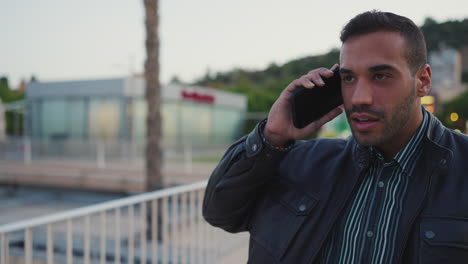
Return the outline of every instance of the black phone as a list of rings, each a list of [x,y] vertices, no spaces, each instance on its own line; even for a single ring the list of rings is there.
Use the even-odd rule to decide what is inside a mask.
[[[302,128],[314,121],[320,118],[343,103],[341,91],[341,79],[339,73],[339,68],[336,68],[332,77],[328,78],[323,78],[325,85],[323,86],[316,86],[313,88],[309,89],[302,87],[297,87],[293,93],[290,100],[293,123],[295,127]]]

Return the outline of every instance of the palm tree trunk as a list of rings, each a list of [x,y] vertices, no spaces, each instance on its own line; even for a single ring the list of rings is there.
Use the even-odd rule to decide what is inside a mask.
[[[145,93],[148,111],[147,115],[146,154],[146,186],[147,190],[152,190],[162,188],[163,184],[163,180],[161,171],[162,159],[162,155],[160,147],[161,131],[161,118],[160,107],[161,103],[160,94],[159,71],[159,50],[158,27],[158,0],[144,0],[146,15],[145,25],[146,27],[146,46],[147,56],[145,64],[146,93]]]

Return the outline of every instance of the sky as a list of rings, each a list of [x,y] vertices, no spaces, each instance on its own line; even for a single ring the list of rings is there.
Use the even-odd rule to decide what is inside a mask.
[[[209,72],[229,71],[234,68],[262,69],[272,63],[281,64],[293,59],[323,53],[340,46],[339,35],[341,29],[349,19],[362,12],[373,9],[392,12],[409,17],[418,25],[422,25],[425,18],[431,17],[440,22],[448,20],[468,18],[468,1],[453,0],[435,1],[405,0],[373,1],[255,0],[159,0],[160,6],[159,14],[161,82],[166,84],[174,76],[185,82],[191,82]],[[14,88],[22,78],[28,80],[33,74],[40,81],[92,79],[122,77],[142,72],[145,58],[144,0],[0,0],[0,76],[6,76]]]

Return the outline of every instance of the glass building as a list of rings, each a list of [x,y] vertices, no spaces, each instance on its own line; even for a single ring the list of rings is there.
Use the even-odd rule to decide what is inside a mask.
[[[146,103],[144,97],[144,79],[139,77],[111,79],[53,82],[31,82],[27,88],[26,98],[28,115],[26,123],[27,134],[33,139],[53,140],[97,140],[111,142],[115,141],[144,142],[146,130]],[[196,144],[217,143],[228,143],[239,137],[243,130],[243,123],[247,106],[247,100],[245,96],[207,88],[176,84],[162,85],[161,92],[162,134],[164,143]]]

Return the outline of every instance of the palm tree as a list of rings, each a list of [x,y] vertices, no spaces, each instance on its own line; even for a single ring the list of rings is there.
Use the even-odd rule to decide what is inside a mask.
[[[162,161],[162,156],[160,147],[161,129],[161,118],[160,107],[161,103],[160,94],[159,71],[159,50],[158,27],[158,0],[144,0],[146,16],[145,20],[146,32],[146,45],[147,57],[145,63],[146,92],[145,94],[148,112],[147,116],[146,168],[146,186],[147,190],[154,190],[162,187],[163,181],[161,169]]]

